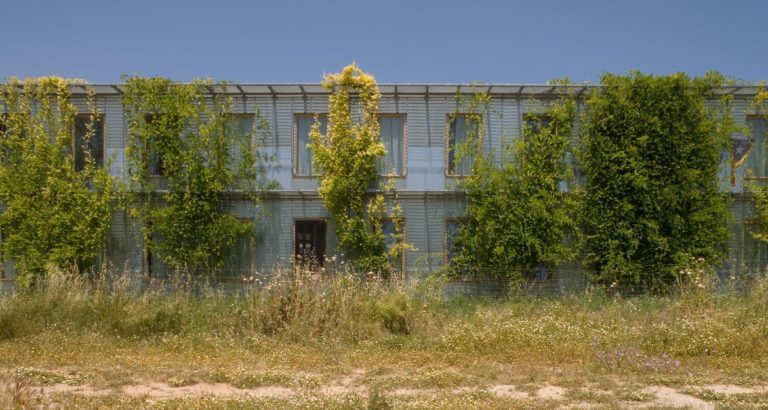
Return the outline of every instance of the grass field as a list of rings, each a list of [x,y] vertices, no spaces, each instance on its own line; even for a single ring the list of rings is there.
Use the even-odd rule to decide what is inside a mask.
[[[34,290],[11,292],[0,297],[0,408],[26,407],[65,408],[484,408],[768,408],[768,282],[761,281],[744,292],[712,292],[708,286],[680,286],[665,296],[620,297],[598,290],[560,298],[513,297],[503,300],[443,299],[443,285],[436,279],[410,283],[384,283],[343,274],[327,279],[307,273],[291,277],[285,274],[264,287],[245,287],[239,294],[181,286],[171,293],[159,285],[140,292],[135,279],[125,276],[111,282],[55,273]]]

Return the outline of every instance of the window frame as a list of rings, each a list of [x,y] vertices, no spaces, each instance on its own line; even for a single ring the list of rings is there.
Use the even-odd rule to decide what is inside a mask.
[[[456,117],[460,116],[465,118],[470,117],[477,117],[481,122],[484,121],[484,117],[482,113],[464,112],[453,112],[449,113],[446,113],[446,123],[444,135],[444,176],[450,178],[464,178],[471,177],[473,173],[465,174],[456,174],[455,170],[451,170],[449,159],[451,151],[456,147],[452,147],[450,143],[451,139],[451,126]],[[466,141],[466,132],[464,137]],[[482,145],[482,138],[480,138],[481,143]],[[455,152],[454,157],[455,159]]]
[[[77,127],[76,123],[78,119],[85,118],[89,121],[92,115],[95,117],[94,122],[100,124],[101,135],[102,139],[100,144],[101,150],[100,157],[101,161],[101,165],[95,167],[98,169],[103,169],[106,164],[106,117],[105,113],[89,114],[91,113],[78,113],[80,114],[75,114],[72,125],[71,134],[71,147],[73,166],[76,171],[82,171],[77,169],[76,161],[77,151],[77,137],[76,133]]]
[[[395,178],[407,178],[407,141],[408,143],[407,132],[408,129],[407,124],[407,113],[379,113],[378,116],[379,121],[383,118],[402,118],[402,153],[401,151],[402,163],[401,174],[379,174],[380,177]],[[379,139],[383,142],[380,131]],[[380,121],[378,126],[381,126]]]
[[[298,142],[299,118],[309,118],[314,119],[315,116],[326,118],[326,125],[328,120],[329,114],[328,112],[319,112],[309,113],[306,112],[302,113],[294,113],[293,116],[292,151],[292,176],[296,178],[316,178],[322,175],[320,173],[314,174],[312,172],[312,164],[310,164],[310,174],[300,174],[298,170],[298,155],[299,151]],[[308,147],[307,149],[311,151]]]

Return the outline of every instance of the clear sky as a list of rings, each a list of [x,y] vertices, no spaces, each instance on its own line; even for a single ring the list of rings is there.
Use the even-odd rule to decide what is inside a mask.
[[[78,1],[3,0],[0,10],[0,78],[51,75],[86,79],[93,83],[119,83],[121,74],[158,75],[184,81],[202,77],[250,83],[319,82],[325,72],[334,72],[354,60],[381,83],[463,83],[477,81],[499,83],[543,83],[554,78],[568,77],[575,82],[597,81],[602,72],[624,73],[632,69],[658,74],[682,71],[697,75],[713,69],[741,80],[754,81],[768,78],[768,1],[753,0],[551,1],[421,1],[417,0],[345,1],[329,0],[307,1],[172,1],[168,0]]]

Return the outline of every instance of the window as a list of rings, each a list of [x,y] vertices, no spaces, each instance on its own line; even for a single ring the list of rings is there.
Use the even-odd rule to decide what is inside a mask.
[[[231,142],[229,149],[230,162],[232,171],[237,170],[243,158],[243,150],[250,150],[252,146],[251,143],[254,125],[254,114],[231,114],[227,122],[228,131],[232,135]]]
[[[244,235],[237,238],[235,243],[229,248],[225,258],[221,274],[222,278],[240,278],[250,276],[254,270],[254,261],[255,245],[253,236],[249,235]],[[243,222],[252,222],[249,220],[240,220]]]
[[[3,156],[0,156],[0,164],[10,158],[11,154],[10,147],[6,145],[5,136],[7,129],[8,114],[4,113],[0,115],[0,146],[5,147],[0,152]]]
[[[294,167],[294,175],[301,176],[310,176],[317,175],[316,171],[313,167],[312,153],[308,145],[310,142],[310,132],[315,120],[315,114],[297,114],[295,117],[295,126]],[[318,114],[318,118],[320,123],[320,133],[324,135],[327,131],[327,114]]]
[[[446,265],[450,266],[457,255],[457,249],[455,241],[461,230],[462,226],[466,223],[467,219],[465,218],[450,218],[446,220],[445,252],[446,250]]]
[[[768,263],[768,247],[765,242],[754,237],[752,233],[760,230],[760,223],[758,219],[748,218],[743,219],[742,234],[742,245],[743,249],[739,253],[739,263],[749,273],[755,273],[764,272]]]
[[[749,151],[745,166],[750,170],[750,176],[755,177],[768,177],[768,164],[766,161],[766,155],[768,155],[766,151],[766,133],[768,133],[768,121],[764,117],[754,116],[748,116],[747,123],[751,131],[751,147],[744,149]]]
[[[103,167],[104,149],[104,121],[103,116],[99,115],[94,117],[91,123],[92,118],[90,114],[83,114],[75,116],[74,123],[73,141],[74,157],[74,165],[76,171],[81,171],[85,166],[87,158],[92,158],[96,167],[99,168]],[[93,127],[89,136],[89,126]]]
[[[297,263],[307,264],[311,266],[323,266],[326,253],[326,240],[327,224],[325,220],[295,220],[294,227],[294,257]]]
[[[156,279],[165,279],[169,277],[172,272],[163,260],[160,252],[157,248],[157,244],[161,243],[164,239],[163,235],[155,229],[152,229],[152,223],[147,221],[146,226],[149,230],[150,228],[151,241],[155,248],[154,250],[149,248],[145,243],[146,270],[147,276]]]
[[[543,130],[549,127],[552,120],[551,116],[545,114],[531,113],[526,113],[523,117],[523,139],[526,140],[531,136],[539,134]]]
[[[405,173],[405,156],[404,152],[405,148],[404,129],[405,131],[405,115],[397,114],[384,114],[379,117],[381,131],[380,135],[387,152],[386,156],[380,159],[378,165],[379,175],[394,176],[403,176]]]
[[[449,115],[448,120],[447,157],[447,174],[450,176],[465,176],[470,174],[473,163],[473,159],[469,154],[467,144],[470,137],[478,138],[478,135],[481,116],[477,114],[462,114],[458,113]]]
[[[394,221],[391,219],[381,219],[382,228],[382,232],[384,236],[384,244],[387,251],[391,250],[398,242],[398,235]],[[405,252],[401,252],[398,259],[390,261],[394,267],[404,271],[405,265]],[[401,221],[400,229],[401,227],[400,237],[403,237],[405,229],[405,222],[401,218],[400,223]]]
[[[4,148],[0,157],[0,161],[11,161],[13,159],[16,164],[21,164],[21,156],[19,150],[16,151],[17,155],[14,155],[13,145],[26,137],[29,125],[28,121],[29,115],[24,113],[17,114],[4,113],[0,115],[0,139],[3,139],[2,144]],[[9,132],[9,128],[15,126],[15,130]]]
[[[13,260],[5,258],[0,250],[0,282],[5,281],[12,281],[16,277],[18,273],[16,270]],[[0,244],[5,241],[2,231],[0,231]]]
[[[148,156],[147,161],[148,171],[150,176],[163,176],[165,172],[162,155],[161,151],[158,151],[156,145],[158,144],[157,137],[151,134],[150,139],[156,139],[153,141],[146,141],[147,150]],[[144,117],[147,127],[153,128],[154,123],[159,122],[158,119],[162,114],[148,114]]]

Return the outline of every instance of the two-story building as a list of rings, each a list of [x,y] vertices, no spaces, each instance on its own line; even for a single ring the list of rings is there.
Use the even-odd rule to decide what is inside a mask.
[[[490,94],[490,104],[483,108],[484,149],[499,153],[503,144],[521,138],[526,117],[545,111],[547,103],[566,91],[577,96],[580,112],[591,86],[514,85],[508,84],[471,85],[396,84],[380,86],[381,137],[388,151],[380,166],[382,182],[391,177],[395,182],[403,212],[406,240],[415,247],[404,255],[403,264],[407,272],[425,274],[441,272],[451,254],[452,238],[465,216],[465,197],[457,188],[457,183],[469,168],[465,162],[456,161],[453,148],[464,138],[467,104],[476,90]],[[233,277],[250,276],[257,272],[268,272],[277,266],[289,264],[294,255],[309,252],[316,254],[319,260],[337,253],[333,225],[316,191],[318,183],[312,164],[312,152],[307,148],[310,128],[317,114],[324,125],[328,108],[328,93],[318,84],[229,84],[227,89],[234,101],[234,110],[243,130],[252,130],[252,146],[273,160],[263,164],[264,176],[279,183],[281,188],[268,192],[258,206],[248,199],[235,196],[228,200],[229,211],[244,219],[253,220],[256,240],[241,240],[224,270],[224,275]],[[744,169],[751,168],[750,178],[768,177],[764,136],[767,129],[765,118],[754,115],[752,103],[755,87],[730,87],[720,91],[734,95],[733,114],[738,124],[751,127],[753,136],[733,135],[733,149],[737,156],[749,151],[749,158],[744,166],[733,169],[729,153],[724,153],[720,177],[722,190],[732,194],[732,236],[729,243],[731,254],[726,269],[761,268],[766,260],[765,247],[750,236],[753,210],[745,186]],[[102,115],[92,147],[116,177],[126,178],[125,153],[128,130],[121,100],[122,85],[95,85],[97,107]],[[118,210],[104,249],[104,257],[117,267],[160,275],[164,269],[160,260],[145,253],[140,230],[142,222]],[[568,284],[583,278],[574,264],[555,272],[538,276],[538,280]],[[83,86],[72,85],[73,99],[85,110]],[[392,231],[392,222],[385,222],[384,231]],[[82,143],[82,138],[74,135],[73,144]],[[268,127],[253,127],[257,120]],[[569,154],[568,161],[575,166],[575,159]],[[574,132],[573,144],[578,143]],[[563,183],[563,190],[571,189]]]

